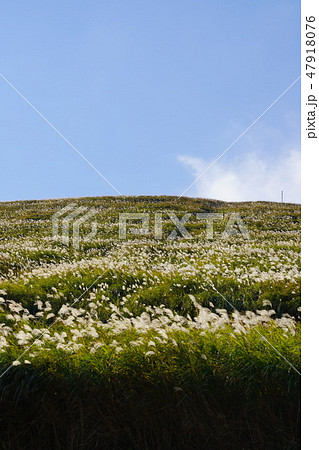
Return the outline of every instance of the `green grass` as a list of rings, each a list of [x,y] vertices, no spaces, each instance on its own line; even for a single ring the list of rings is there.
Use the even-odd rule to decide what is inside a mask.
[[[300,445],[300,272],[300,209],[298,205],[257,202],[231,203],[197,199],[166,197],[91,198],[1,203],[0,211],[0,448],[7,449],[200,449],[297,449]],[[98,233],[90,242],[82,242],[79,251],[51,238],[51,216],[70,202],[97,209]],[[156,240],[151,236],[130,236],[128,241],[119,241],[117,224],[119,212],[141,212],[162,213],[165,218],[164,239]],[[168,220],[167,212],[174,212],[180,217],[187,212],[194,214],[186,225],[194,239],[165,240],[174,227]],[[248,241],[239,236],[222,239],[221,235],[231,212],[239,212],[250,233]],[[200,212],[223,212],[224,219],[216,223],[214,240],[204,240],[205,224],[196,221],[195,214]],[[88,223],[81,231],[83,235],[91,230]]]
[[[172,333],[177,345],[158,345],[154,355],[146,356],[144,352],[151,347],[129,347],[124,345],[137,337],[136,333],[129,333],[122,336],[119,342],[126,349],[115,356],[113,349],[101,349],[92,356],[86,348],[75,357],[52,349],[41,356],[33,366],[23,365],[13,368],[11,372],[1,379],[3,422],[1,435],[11,435],[9,448],[23,448],[34,433],[38,439],[32,448],[177,448],[241,448],[298,448],[295,420],[298,416],[300,379],[294,370],[288,370],[283,360],[264,343],[256,332],[252,331],[246,335],[233,337],[227,329],[216,335],[196,333]],[[299,367],[299,339],[285,337],[281,331],[268,329],[265,337]],[[20,430],[17,436],[12,428],[13,424]]]

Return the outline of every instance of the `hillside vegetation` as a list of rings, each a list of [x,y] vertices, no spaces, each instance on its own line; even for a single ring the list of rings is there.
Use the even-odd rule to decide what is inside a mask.
[[[0,445],[5,449],[299,449],[300,373],[300,205],[259,202],[231,203],[210,200],[168,197],[101,197],[90,198],[0,203]],[[81,226],[79,248],[73,246],[71,221],[69,245],[52,237],[52,216],[69,203],[96,210],[96,215]],[[130,221],[126,239],[119,239],[119,213],[149,213],[149,233],[133,234],[129,228],[141,229],[141,223]],[[175,238],[168,238],[176,228],[170,217],[173,212],[180,219],[187,213],[191,214],[185,226],[191,236],[184,238],[177,230]],[[206,239],[206,222],[195,217],[200,213],[219,213],[223,216],[214,221],[214,235]],[[233,234],[225,234],[225,228],[234,213],[239,214],[250,238],[240,233],[237,224],[232,228]],[[162,219],[162,239],[155,236],[155,214]],[[97,222],[96,233],[89,241],[84,239],[92,230],[92,220]]]

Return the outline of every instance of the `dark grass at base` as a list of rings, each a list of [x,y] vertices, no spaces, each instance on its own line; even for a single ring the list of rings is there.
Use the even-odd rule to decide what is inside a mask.
[[[0,389],[0,448],[6,450],[20,449],[47,450],[144,449],[172,450],[193,449],[241,449],[245,450],[300,449],[300,403],[298,383],[285,387],[280,379],[269,380],[267,384],[253,386],[246,383],[228,385],[226,377],[216,376],[199,385],[194,379],[183,384],[181,389],[175,389],[177,380],[163,377],[156,383],[137,377],[113,376],[106,382],[101,378],[92,379],[80,373],[62,377],[58,374],[49,374],[40,369],[20,367],[14,368],[2,377]]]

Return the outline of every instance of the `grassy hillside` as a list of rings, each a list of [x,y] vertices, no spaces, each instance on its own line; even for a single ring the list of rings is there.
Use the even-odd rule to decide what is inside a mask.
[[[208,200],[170,197],[101,197],[39,201],[9,202],[0,204],[0,443],[4,449],[28,448],[77,449],[176,449],[299,448],[300,333],[300,205],[265,203],[229,203]],[[97,235],[76,248],[52,237],[52,216],[70,203],[96,210]],[[127,239],[119,239],[119,213],[150,213],[149,234],[127,234]],[[191,236],[187,239],[178,233],[175,239],[167,239],[175,227],[169,216],[173,212],[180,218],[187,213],[192,214],[185,225]],[[238,213],[249,233],[249,240],[239,233],[225,236],[225,228],[232,213]],[[214,221],[214,237],[205,240],[206,222],[195,217],[199,213],[220,213],[224,218]],[[155,214],[163,219],[163,235],[161,239],[154,236]],[[91,231],[92,221],[86,221],[79,231],[83,238]]]

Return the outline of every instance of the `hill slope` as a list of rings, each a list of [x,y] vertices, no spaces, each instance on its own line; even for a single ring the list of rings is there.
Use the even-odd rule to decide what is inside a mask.
[[[300,301],[300,205],[258,202],[231,203],[209,200],[169,197],[90,198],[0,203],[0,365],[1,415],[0,434],[6,442],[4,448],[22,448],[22,442],[32,442],[32,448],[260,448],[298,448],[300,341],[299,311]],[[123,214],[144,214],[138,219],[127,218],[125,238]],[[77,226],[76,221],[90,211],[95,214]]]

